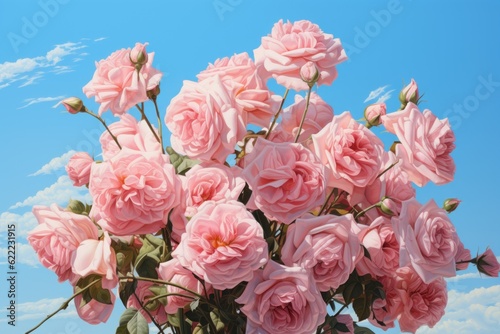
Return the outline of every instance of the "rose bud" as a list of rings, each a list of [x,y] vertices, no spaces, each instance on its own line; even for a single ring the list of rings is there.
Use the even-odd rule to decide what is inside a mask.
[[[379,124],[381,124],[380,116],[386,115],[386,104],[382,102],[383,103],[377,103],[370,105],[369,106],[365,108],[364,113],[365,120],[367,121],[367,125],[368,127],[381,125]]]
[[[399,97],[400,102],[402,103],[402,110],[404,107],[409,102],[411,102],[417,105],[420,97],[418,91],[418,87],[414,79],[411,79],[411,82],[406,87],[401,90]]]
[[[72,97],[64,99],[60,102],[66,109],[69,113],[74,114],[75,114],[86,109],[85,108],[81,99],[76,97]]]
[[[398,211],[394,202],[392,199],[385,197],[381,202],[380,206],[380,210],[385,214],[390,216],[394,216]]]
[[[146,64],[148,60],[148,55],[146,51],[146,47],[148,43],[143,44],[141,43],[137,43],[134,47],[130,52],[129,56],[132,63],[137,66],[142,67],[142,65]]]
[[[491,249],[487,249],[486,251],[471,262],[476,264],[479,272],[491,277],[498,277],[500,269],[500,265],[496,257]]]
[[[449,198],[444,201],[443,208],[445,210],[449,213],[453,212],[459,205],[461,201],[455,198]]]
[[[319,80],[320,76],[320,74],[317,68],[313,62],[310,61],[301,67],[300,72],[301,79],[305,82],[311,87]]]

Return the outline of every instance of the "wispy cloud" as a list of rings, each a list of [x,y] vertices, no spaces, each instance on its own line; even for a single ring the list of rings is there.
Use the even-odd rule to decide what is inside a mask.
[[[16,245],[16,264],[24,264],[33,267],[39,267],[40,262],[36,253],[31,245],[17,242]],[[0,248],[0,260],[4,260],[7,259],[8,249],[6,248]]]
[[[58,157],[56,157],[52,159],[38,170],[32,174],[28,175],[31,176],[35,176],[43,174],[50,174],[65,167],[72,155],[73,156],[76,152],[73,150],[71,150],[67,152]]]
[[[16,224],[16,235],[19,237],[26,237],[28,232],[38,225],[37,221],[35,217],[31,211],[29,211],[22,214],[17,214],[9,212],[4,212],[0,214],[0,225],[1,231],[7,231],[8,225],[12,224]],[[8,238],[1,237],[1,240],[5,240]]]
[[[473,272],[471,273],[467,273],[455,276],[456,277],[446,278],[447,283],[448,282],[456,282],[461,281],[467,279],[472,279],[479,278],[483,277],[478,273],[480,272]]]
[[[390,90],[390,91],[384,93],[383,95],[379,96],[376,102],[377,103],[381,103],[385,102],[390,99],[391,95],[392,97],[391,93],[395,91],[394,90]]]
[[[54,97],[48,97],[30,98],[23,101],[26,103],[28,103],[19,108],[17,109],[22,109],[32,105],[35,104],[46,102],[59,101],[65,98],[65,96],[58,96]]]
[[[56,310],[65,302],[67,298],[63,297],[58,298],[52,298],[54,299],[45,298],[37,301],[21,303],[17,305],[18,312],[20,313],[17,319],[19,321],[37,319],[42,319],[46,317],[50,313]],[[67,309],[55,315],[54,318],[72,318],[78,316],[76,310],[74,306],[74,302],[72,302]],[[3,315],[7,313],[6,307],[1,309],[0,314],[2,314],[0,322],[7,322],[8,318]]]
[[[364,103],[375,99],[382,95],[389,86],[390,85],[387,85],[380,87],[370,92],[368,96],[364,101]]]
[[[94,42],[97,42],[102,41],[107,39],[109,37],[100,37],[95,39],[94,38]]]
[[[9,210],[17,209],[25,206],[42,205],[46,205],[48,206],[53,203],[56,203],[60,205],[65,205],[70,199],[74,199],[89,203],[91,202],[91,198],[86,187],[74,187],[68,176],[65,175],[58,178],[57,182],[44,189],[39,191],[34,195],[29,197],[22,201],[18,202],[10,207]]]
[[[25,81],[18,87],[25,87],[33,83],[44,75],[44,72],[40,69],[51,68],[55,68],[57,64],[61,62],[66,57],[80,52],[79,50],[88,47],[80,42],[76,43],[70,42],[62,44],[58,44],[44,55],[31,58],[20,58],[13,62],[8,62],[0,63],[0,89],[4,88],[17,81]]]

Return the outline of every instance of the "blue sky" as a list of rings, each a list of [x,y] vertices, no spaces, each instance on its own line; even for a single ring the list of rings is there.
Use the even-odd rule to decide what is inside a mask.
[[[500,219],[496,214],[500,178],[496,164],[500,163],[498,130],[500,102],[500,4],[496,1],[430,1],[290,1],[211,0],[189,1],[125,1],[115,2],[63,0],[34,1],[2,2],[0,9],[0,99],[3,103],[0,152],[3,162],[0,177],[0,282],[0,328],[3,333],[21,333],[32,327],[61,304],[72,293],[70,285],[57,283],[55,274],[39,265],[35,255],[26,241],[26,233],[37,224],[30,212],[33,205],[56,202],[64,206],[69,198],[89,199],[85,191],[72,187],[64,171],[64,165],[72,151],[86,151],[94,155],[99,155],[98,138],[103,128],[88,115],[71,115],[54,105],[65,96],[84,96],[81,89],[92,77],[95,61],[105,58],[116,49],[131,47],[137,42],[149,42],[148,51],[156,52],[154,66],[164,73],[159,100],[163,113],[171,98],[177,94],[184,80],[194,80],[196,74],[216,59],[245,51],[251,54],[276,21],[308,19],[341,40],[350,60],[338,66],[339,76],[331,87],[319,87],[318,92],[339,114],[347,109],[359,119],[366,104],[385,98],[389,111],[398,109],[397,95],[403,84],[414,77],[424,95],[421,107],[430,109],[441,118],[448,117],[456,135],[456,148],[453,155],[457,165],[456,180],[447,186],[428,186],[417,191],[422,202],[434,197],[439,204],[447,197],[456,197],[464,201],[451,217],[465,245],[474,253],[483,251],[488,246],[500,256]],[[450,333],[495,332],[500,322],[500,283],[498,279],[482,278],[472,269],[449,281],[450,299],[445,318],[434,330],[423,329],[418,333]],[[72,306],[44,325],[37,333],[113,333],[123,308],[118,301],[114,314],[106,324],[95,327],[80,321]],[[17,225],[17,325],[14,329],[6,324],[7,286],[6,229],[14,221]],[[96,111],[98,107],[93,100],[84,99],[86,106]],[[382,132],[382,137],[388,146],[394,138]],[[380,93],[372,100],[366,101],[373,90]]]

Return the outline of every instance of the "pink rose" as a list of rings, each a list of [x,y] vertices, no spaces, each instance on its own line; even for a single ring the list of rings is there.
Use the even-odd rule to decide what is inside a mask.
[[[270,35],[262,38],[261,46],[254,51],[257,66],[261,66],[268,72],[267,75],[274,77],[280,85],[290,89],[299,90],[304,90],[308,89],[308,84],[301,79],[300,72],[301,67],[311,61],[316,67],[319,72],[319,79],[316,84],[321,85],[325,84],[330,85],[337,76],[336,65],[347,59],[347,57],[339,39],[334,39],[333,35],[324,33],[317,25],[305,20],[285,23],[281,20],[274,25]]]
[[[103,304],[93,298],[82,306],[83,302],[83,298],[82,294],[77,295],[74,300],[75,306],[78,314],[80,318],[90,324],[95,325],[101,323],[105,323],[109,318],[113,310],[116,297],[112,291],[109,291],[111,296],[111,304]]]
[[[111,246],[111,240],[107,232],[104,232],[104,236],[102,240],[97,240],[91,239],[85,240],[81,243],[73,254],[72,259],[72,267],[73,273],[82,277],[88,276],[92,274],[102,276],[102,287],[105,289],[113,289],[118,283],[118,278],[116,272],[116,267],[117,263],[116,258],[116,254],[114,250]]]
[[[161,152],[161,145],[144,120],[138,121],[132,116],[128,114],[125,114],[120,117],[120,120],[109,125],[110,130],[123,148],[145,152]],[[104,131],[100,138],[103,153],[102,153],[104,160],[108,160],[118,153],[120,149],[108,131]]]
[[[368,251],[370,258],[364,257],[357,263],[356,268],[359,275],[371,274],[374,277],[387,276],[392,275],[395,270],[399,267],[399,245],[391,223],[389,219],[381,216],[373,221],[371,225],[362,229],[358,236],[361,243]]]
[[[386,115],[386,104],[382,102],[383,103],[376,103],[368,106],[364,111],[364,117],[368,124],[372,126],[377,126],[382,123],[381,122],[381,116]]]
[[[329,105],[315,92],[311,92],[310,101],[306,117],[304,121],[301,134],[299,137],[299,143],[307,139],[313,134],[317,133],[333,119],[333,108]],[[306,107],[306,99],[300,95],[295,95],[295,103],[284,109],[283,108],[281,125],[284,130],[290,133],[295,137],[297,132]]]
[[[339,188],[352,194],[354,187],[365,187],[374,181],[380,171],[381,163],[380,155],[383,150],[383,145],[380,139],[372,132],[364,126],[356,122],[351,116],[349,112],[345,112],[340,115],[334,116],[332,121],[316,134],[312,135],[314,150],[316,154],[327,168],[326,171],[329,186]]]
[[[242,203],[235,201],[230,201],[218,204],[212,201],[208,201],[198,208],[198,212],[188,223],[179,245],[173,252],[172,256],[179,260],[180,264],[197,275],[202,277],[216,289],[229,289],[244,281],[252,279],[254,272],[268,261],[268,246],[263,237],[263,229]]]
[[[156,323],[163,324],[167,322],[167,315],[164,307],[159,300],[149,302],[150,298],[151,299],[157,296],[150,288],[158,286],[150,282],[142,281],[138,281],[137,286],[134,292],[127,301],[126,307],[129,308],[133,307],[141,312],[141,313],[149,323],[153,322],[149,314],[152,315]],[[147,312],[141,307],[146,305]]]
[[[181,286],[199,294],[205,294],[205,290],[201,282],[197,279],[195,277],[192,272],[183,267],[178,260],[174,258],[166,262],[160,264],[158,270],[159,279],[173,283]],[[183,289],[169,285],[166,285],[167,293],[177,294],[181,294],[184,296],[172,295],[167,297],[167,304],[164,311],[168,314],[175,314],[179,308],[183,308],[187,306],[192,302],[194,298],[197,298],[190,293]],[[207,294],[212,293],[212,288],[209,283],[205,283],[205,286]]]
[[[243,176],[253,191],[250,201],[254,202],[256,207],[263,211],[267,216],[287,224],[313,208],[322,204],[325,199],[325,190],[324,167],[313,153],[299,144],[287,143],[275,143],[259,138],[250,154],[245,157],[246,166],[243,171]]]
[[[403,311],[403,307],[401,294],[396,288],[396,279],[393,272],[390,276],[379,277],[378,280],[383,285],[383,289],[385,293],[385,299],[375,299],[372,306],[372,314],[368,319],[371,324],[385,330],[395,327],[394,320],[395,322]]]
[[[400,267],[411,265],[426,284],[441,277],[452,277],[456,275],[455,262],[455,258],[460,242],[456,231],[445,210],[438,207],[436,203],[432,200],[422,206],[417,200],[414,199],[403,202],[401,216],[392,218],[393,227],[400,246]]]
[[[444,184],[453,180],[455,169],[455,163],[450,155],[455,147],[455,137],[447,119],[439,120],[430,110],[426,110],[422,113],[414,103],[408,103],[404,110],[388,114],[382,117],[383,124],[388,131],[397,135],[400,144],[397,144],[395,151],[397,157],[402,160],[402,167],[409,175],[411,180],[418,186],[424,186],[429,180],[437,184]]]
[[[77,152],[70,158],[66,166],[66,170],[74,186],[83,186],[89,184],[90,177],[91,167],[94,161],[92,157],[88,153],[84,152]]]
[[[337,288],[348,280],[349,276],[355,268],[356,263],[360,260],[363,254],[357,235],[359,229],[352,215],[348,214],[343,216],[335,216],[331,215],[319,216],[308,215],[296,220],[295,224],[289,226],[285,243],[282,249],[281,258],[284,264],[288,266],[298,265],[311,271],[319,291],[326,291]]]
[[[204,164],[197,165],[190,169],[186,174],[186,190],[187,194],[186,203],[186,216],[191,217],[195,215],[199,206],[206,201],[210,200],[217,203],[221,203],[233,200],[237,200],[241,192],[245,186],[245,181],[239,175],[242,171],[237,167],[230,168],[221,164]]]
[[[229,58],[217,59],[213,64],[209,64],[208,68],[197,75],[199,81],[203,81],[219,75],[226,87],[231,91],[236,103],[237,109],[248,116],[248,123],[254,124],[258,126],[265,127],[269,125],[271,119],[277,111],[282,99],[279,95],[274,95],[268,89],[264,81],[259,75],[255,64],[246,52],[244,53],[236,54]]]
[[[478,256],[474,263],[476,264],[479,271],[484,274],[491,277],[499,277],[500,265],[497,259],[492,250],[488,248],[484,253]]]
[[[93,212],[98,212],[102,219],[100,225],[109,232],[119,236],[137,234],[155,233],[166,225],[168,214],[173,207],[179,205],[182,186],[173,166],[168,161],[168,157],[158,152],[146,152],[132,151],[128,149],[122,149],[119,153],[109,160],[93,167],[89,186],[89,190],[94,200]]]
[[[81,243],[88,239],[97,240],[98,236],[98,231],[96,226],[88,216],[76,214],[66,211],[54,204],[50,207],[38,206],[33,206],[33,213],[38,221],[39,225],[34,228],[28,235],[27,239],[37,254],[42,265],[53,271],[57,274],[59,283],[69,279],[71,283],[75,283],[80,278],[74,274],[71,267],[73,254]]]
[[[344,331],[336,327],[335,327],[333,332],[336,333],[345,333],[354,334],[354,323],[352,318],[351,315],[347,314],[339,314],[335,317],[336,323],[342,324],[346,327],[347,331]],[[332,327],[328,324],[322,328],[322,333],[328,333],[332,332]]]
[[[416,197],[416,192],[412,185],[407,173],[401,169],[401,163],[398,163],[397,159],[393,153],[389,152],[383,152],[381,158],[382,162],[379,174],[383,173],[380,177],[376,178],[373,182],[365,187],[355,187],[349,199],[352,206],[356,205],[363,209],[377,203],[383,199],[383,203],[387,209],[391,210],[392,214],[380,208],[369,210],[365,215],[373,220],[382,214],[388,216],[399,215],[401,210],[402,202]]]
[[[92,79],[88,84],[83,87],[83,91],[87,97],[95,96],[96,102],[100,103],[99,114],[100,115],[109,108],[115,116],[123,114],[136,104],[148,100],[147,91],[157,86],[163,74],[151,66],[154,57],[154,53],[149,53],[147,62],[137,71],[130,57],[131,49],[122,49],[113,53],[107,58],[96,63],[96,70]]]
[[[236,144],[246,133],[246,123],[233,104],[231,93],[224,85],[218,75],[200,83],[185,81],[180,93],[172,99],[165,117],[165,123],[172,134],[171,139],[172,146],[175,151],[194,159],[199,159],[203,161],[216,161],[224,164],[227,157],[234,152]]]
[[[404,267],[396,270],[396,281],[395,288],[400,294],[403,307],[403,311],[398,320],[401,331],[415,333],[421,326],[425,325],[431,328],[440,320],[445,313],[445,309],[447,302],[447,292],[445,280],[441,277],[428,284],[424,283],[416,272],[411,267]]]
[[[270,260],[263,270],[259,270],[251,281],[247,285],[242,295],[235,302],[243,305],[240,310],[247,316],[247,323],[246,332],[268,334],[313,333],[324,320],[326,313],[326,306],[312,276],[308,274],[306,269],[299,267],[287,267]]]

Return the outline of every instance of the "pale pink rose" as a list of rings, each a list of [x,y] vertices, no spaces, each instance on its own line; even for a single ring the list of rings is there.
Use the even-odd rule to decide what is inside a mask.
[[[374,181],[380,170],[381,164],[381,160],[380,156],[383,151],[383,145],[380,139],[372,132],[364,126],[355,121],[349,112],[345,112],[340,115],[334,116],[332,121],[316,134],[312,134],[312,139],[315,153],[326,166],[327,177],[329,186],[339,188],[352,194],[354,187],[365,187]]]
[[[363,255],[361,246],[357,236],[359,229],[352,215],[348,214],[341,216],[328,215],[320,216],[307,215],[296,220],[295,224],[289,226],[285,243],[282,249],[281,258],[284,264],[288,266],[298,265],[311,272],[320,291],[326,291],[337,288],[348,280],[349,276],[355,268],[356,264]]]
[[[426,284],[441,277],[452,277],[456,275],[455,260],[460,241],[456,231],[445,210],[439,207],[432,199],[423,206],[417,200],[413,199],[404,202],[400,216],[392,218],[393,227],[400,246],[400,266],[402,267],[411,265]]]
[[[206,201],[210,200],[217,203],[221,203],[233,200],[237,200],[241,192],[245,186],[245,180],[239,175],[241,171],[239,167],[233,167],[231,168],[221,164],[201,164],[193,167],[186,173],[186,216],[191,217],[195,215],[199,206]]]
[[[456,266],[456,270],[465,270],[468,268],[469,262],[467,261],[471,260],[471,253],[469,249],[466,249],[461,241],[459,241],[457,252],[457,253],[455,257]]]
[[[262,37],[261,46],[254,51],[257,66],[261,66],[266,70],[268,76],[274,77],[279,84],[287,88],[297,90],[304,90],[308,89],[308,84],[301,79],[300,72],[301,67],[311,61],[316,67],[319,72],[320,77],[317,83],[319,85],[330,85],[337,76],[336,65],[347,59],[346,53],[341,44],[339,39],[334,39],[333,35],[324,33],[317,25],[305,20],[285,23],[281,20],[274,25],[270,35]]]
[[[105,289],[113,289],[118,283],[118,278],[116,272],[116,267],[117,263],[116,258],[116,254],[114,250],[111,246],[111,240],[107,232],[104,232],[103,239],[99,240],[90,239],[82,241],[72,256],[72,267],[73,273],[82,277],[88,276],[92,274],[102,276],[102,287]]]
[[[440,320],[445,313],[445,309],[447,302],[447,296],[446,281],[441,277],[428,284],[424,283],[416,272],[411,267],[401,267],[396,272],[396,281],[395,288],[399,291],[401,298],[403,307],[403,311],[398,320],[401,331],[415,333],[421,326],[425,325],[431,328]]]
[[[315,92],[311,92],[310,101],[306,117],[304,121],[301,133],[299,137],[299,142],[304,141],[312,135],[317,133],[325,126],[333,120],[333,108],[329,105]],[[291,105],[284,109],[281,115],[282,117],[281,125],[284,130],[292,134],[294,139],[296,135],[306,107],[306,99],[300,95],[296,94],[295,97],[295,102]]]
[[[479,271],[484,274],[491,277],[499,277],[500,265],[497,259],[492,250],[488,248],[484,253],[478,256],[475,262]]]
[[[150,129],[145,120],[138,121],[132,116],[128,114],[125,114],[120,117],[120,120],[109,125],[110,130],[123,148],[145,152],[161,152],[161,145]],[[108,160],[118,153],[120,149],[108,131],[104,131],[100,138],[100,142],[102,147],[102,153],[104,160]]]
[[[166,225],[168,215],[171,209],[179,205],[181,196],[182,186],[173,166],[168,162],[168,157],[158,152],[142,152],[122,149],[119,153],[109,160],[96,165],[92,169],[91,180],[89,186],[89,190],[94,200],[92,212],[98,212],[102,219],[100,225],[106,230],[113,234],[121,236],[125,235],[155,233]]]
[[[116,297],[112,291],[109,291],[111,296],[111,304],[107,304],[101,303],[93,298],[87,303],[82,306],[83,302],[83,297],[81,293],[77,295],[74,300],[75,306],[79,317],[83,320],[90,324],[95,325],[107,322],[113,310]]]
[[[401,169],[401,163],[396,163],[397,159],[391,151],[382,153],[381,158],[382,162],[379,174],[384,173],[365,187],[355,187],[349,199],[350,204],[359,206],[361,208],[366,208],[384,199],[384,205],[393,212],[392,213],[386,212],[380,208],[375,208],[368,211],[364,214],[372,221],[382,214],[388,217],[395,215],[399,215],[401,211],[402,202],[416,197],[416,192],[412,185],[407,173]],[[392,164],[393,166],[386,171]]]
[[[409,175],[411,180],[418,186],[424,186],[429,180],[437,184],[444,184],[453,180],[455,169],[455,163],[450,155],[455,147],[455,136],[449,124],[448,119],[439,120],[430,110],[426,110],[422,113],[414,103],[408,103],[404,110],[388,114],[382,117],[382,121],[385,128],[390,132],[397,135],[400,144],[397,144],[395,150],[396,155],[402,162],[402,167]]]
[[[326,313],[326,306],[312,277],[305,268],[297,267],[287,267],[270,260],[263,270],[259,270],[251,281],[247,285],[242,295],[235,302],[242,305],[241,310],[247,317],[246,333],[272,334],[313,333],[324,320]]]
[[[201,282],[197,279],[195,277],[192,272],[183,267],[178,260],[174,258],[166,262],[160,264],[158,270],[159,279],[173,283],[181,286],[199,294],[205,295],[205,290]],[[184,296],[172,295],[167,297],[167,304],[164,311],[168,314],[176,314],[178,309],[187,307],[197,297],[183,289],[169,285],[165,285],[168,293],[174,293],[183,295]],[[205,283],[206,293],[208,294],[212,293],[212,288],[209,283]]]
[[[370,317],[368,319],[371,324],[385,330],[396,327],[394,323],[403,311],[403,306],[400,293],[396,288],[396,279],[393,272],[390,276],[379,277],[378,280],[383,285],[383,289],[385,293],[385,299],[375,299],[373,303]]]
[[[239,111],[245,113],[248,118],[248,123],[263,127],[268,126],[271,119],[277,111],[282,99],[279,95],[274,95],[268,89],[264,81],[259,75],[257,68],[252,59],[245,53],[236,54],[229,58],[218,59],[197,75],[199,81],[207,80],[218,74],[227,88],[231,91],[237,107]]]
[[[66,171],[74,186],[83,186],[89,184],[90,177],[91,167],[94,161],[92,157],[88,153],[84,152],[77,152],[70,158],[66,167]]]
[[[254,272],[268,261],[268,246],[263,237],[263,229],[242,203],[235,201],[229,201],[225,203],[216,203],[212,201],[208,201],[198,208],[198,213],[187,223],[186,232],[182,236],[181,242],[172,254],[184,267],[202,278],[216,289],[229,289],[244,281],[252,279]]]
[[[372,126],[377,126],[382,123],[381,122],[381,116],[386,115],[386,104],[382,102],[383,103],[377,103],[370,105],[366,108],[365,109],[364,113],[364,117],[368,124]]]
[[[418,87],[414,79],[412,77],[410,84],[409,84],[401,90],[399,97],[400,102],[404,105],[405,105],[410,102],[416,104],[420,98],[419,94]]]
[[[325,199],[325,190],[324,167],[313,153],[299,144],[289,143],[274,143],[259,137],[252,152],[244,158],[246,165],[243,171],[243,177],[247,182],[252,190],[251,201],[270,218],[279,220],[287,225],[304,213],[323,203]]]
[[[137,286],[132,295],[128,298],[126,308],[134,308],[138,310],[150,324],[152,320],[149,314],[151,314],[156,323],[163,324],[167,322],[167,314],[163,305],[159,300],[151,301],[153,302],[148,303],[148,301],[157,296],[150,288],[158,286],[150,282],[142,281],[138,281]],[[148,312],[145,311],[141,306],[145,305]]]
[[[358,236],[361,243],[368,251],[370,258],[364,257],[357,263],[356,268],[359,275],[371,274],[372,277],[389,276],[399,267],[399,244],[390,221],[387,217],[380,216],[373,221],[370,226],[362,228]]]
[[[27,239],[37,254],[41,264],[57,274],[59,283],[69,279],[71,283],[76,283],[80,276],[74,274],[71,267],[73,254],[81,243],[88,239],[97,240],[98,236],[98,231],[96,226],[88,216],[76,214],[66,211],[54,204],[49,207],[39,206],[33,206],[33,213],[39,224],[33,230],[28,233]]]
[[[147,91],[157,86],[163,74],[151,66],[154,57],[154,53],[149,53],[147,62],[138,71],[135,67],[130,58],[130,49],[121,49],[113,53],[107,58],[96,63],[96,70],[92,79],[89,83],[82,88],[87,97],[95,96],[96,102],[100,103],[99,111],[99,115],[109,109],[115,116],[123,114],[136,104],[148,100]]]
[[[246,133],[246,122],[236,108],[230,92],[224,85],[219,75],[198,83],[185,81],[179,94],[170,101],[165,118],[165,122],[171,133],[171,144],[175,151],[194,159],[224,163],[227,157],[234,152],[236,144]]]

